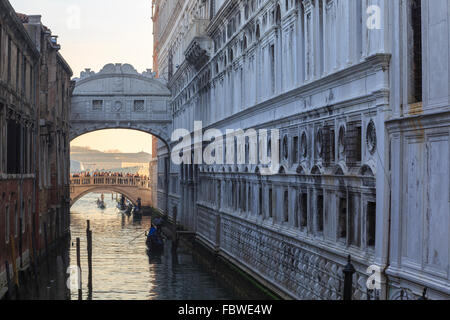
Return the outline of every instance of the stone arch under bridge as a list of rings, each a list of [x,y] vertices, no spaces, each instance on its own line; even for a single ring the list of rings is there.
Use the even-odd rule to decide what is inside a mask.
[[[162,80],[155,78],[150,69],[140,74],[130,64],[106,64],[98,74],[88,69],[80,73],[80,78],[74,79],[76,84],[72,95],[70,119],[70,141],[86,133],[106,129],[114,129],[118,128],[138,130],[151,134],[159,139],[169,148],[169,140],[171,135],[172,117],[169,102],[171,93]]]
[[[79,186],[71,186],[71,194],[70,206],[74,205],[76,202],[86,195],[90,193],[109,193],[114,192],[120,194],[122,194],[134,204],[132,205],[137,205],[138,198],[141,198],[143,200],[142,205],[145,206],[151,206],[152,204],[146,200],[150,200],[151,190],[140,190],[136,191],[134,188],[130,188],[117,186],[85,186],[87,187]]]

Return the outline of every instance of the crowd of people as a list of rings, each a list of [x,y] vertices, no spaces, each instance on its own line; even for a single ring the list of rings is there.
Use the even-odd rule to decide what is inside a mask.
[[[91,172],[88,171],[79,173],[74,173],[70,176],[73,178],[95,177],[110,177],[131,178],[136,178],[145,179],[149,178],[145,175],[141,175],[137,173],[131,174],[133,173],[112,172],[97,171]]]

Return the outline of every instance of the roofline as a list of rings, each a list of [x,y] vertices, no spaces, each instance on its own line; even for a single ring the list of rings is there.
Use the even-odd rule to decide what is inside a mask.
[[[74,76],[73,75],[73,72],[70,66],[64,58],[60,52],[57,52],[57,57],[58,59],[66,70],[67,71],[68,71],[70,77]]]
[[[7,14],[7,17],[11,18],[13,22],[19,31],[21,35],[27,43],[29,45],[30,49],[35,56],[36,58],[40,58],[40,53],[37,49],[36,45],[32,40],[25,28],[23,24],[20,20],[16,13],[15,9],[12,6],[8,0],[0,0],[0,5],[2,5],[6,7],[7,11],[6,16]]]

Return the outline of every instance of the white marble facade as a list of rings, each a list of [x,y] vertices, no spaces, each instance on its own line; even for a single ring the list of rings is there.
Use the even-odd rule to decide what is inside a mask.
[[[450,226],[449,197],[450,77],[450,0],[248,0],[157,0],[154,7],[155,53],[158,76],[166,80],[172,96],[173,127],[194,130],[194,120],[203,122],[204,129],[280,129],[282,168],[277,176],[260,176],[256,165],[173,165],[168,159],[166,146],[160,144],[158,194],[160,209],[197,234],[197,238],[283,296],[301,299],[342,299],[342,269],[350,253],[357,272],[354,279],[354,298],[366,299],[367,268],[373,264],[382,270],[380,296],[384,299],[396,299],[402,289],[411,297],[419,297],[426,286],[428,299],[450,298],[449,230]]]

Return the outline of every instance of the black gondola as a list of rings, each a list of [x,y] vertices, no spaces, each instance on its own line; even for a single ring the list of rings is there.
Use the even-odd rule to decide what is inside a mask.
[[[106,207],[105,203],[103,203],[105,202],[98,199],[97,202],[97,204],[98,208],[103,209],[107,208]]]
[[[146,244],[148,249],[149,254],[150,253],[155,254],[163,253],[162,252],[164,249],[164,242],[162,237],[159,232],[154,229],[152,234],[147,234]]]

